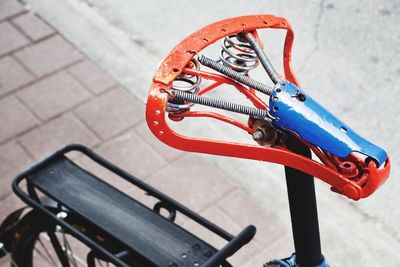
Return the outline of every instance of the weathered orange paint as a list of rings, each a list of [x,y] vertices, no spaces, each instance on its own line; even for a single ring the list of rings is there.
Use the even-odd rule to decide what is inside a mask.
[[[156,137],[165,143],[177,149],[187,151],[273,162],[294,168],[319,178],[332,186],[332,190],[355,200],[369,196],[388,178],[390,170],[390,160],[388,159],[382,168],[378,169],[373,161],[363,168],[363,179],[358,181],[352,180],[339,173],[331,164],[325,165],[313,160],[294,153],[282,147],[263,147],[256,145],[189,137],[180,134],[174,131],[168,126],[166,110],[168,95],[163,90],[171,87],[173,81],[183,72],[196,75],[215,81],[216,85],[202,90],[201,95],[223,83],[231,85],[246,96],[256,107],[266,109],[266,104],[256,96],[254,90],[244,90],[243,86],[219,74],[197,71],[186,67],[192,58],[199,52],[208,46],[224,37],[241,32],[254,32],[258,39],[256,30],[264,28],[275,28],[287,30],[284,46],[283,61],[285,79],[299,86],[298,82],[291,68],[291,51],[294,35],[290,25],[286,19],[269,15],[256,15],[251,16],[236,17],[224,20],[211,24],[197,31],[179,43],[167,56],[160,65],[154,76],[148,97],[146,112],[146,117],[149,128]],[[251,133],[251,129],[242,123],[235,120],[214,112],[196,112],[188,111],[179,116],[198,117],[208,117],[229,123]],[[328,160],[324,153],[319,153],[319,157],[324,157],[322,161]],[[182,118],[172,116],[176,122]],[[353,154],[353,159],[362,162]]]

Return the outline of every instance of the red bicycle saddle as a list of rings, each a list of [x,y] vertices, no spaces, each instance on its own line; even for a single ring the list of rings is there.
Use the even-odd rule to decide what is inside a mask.
[[[297,169],[321,179],[330,185],[332,190],[355,200],[369,196],[388,178],[390,170],[390,161],[384,150],[362,138],[311,98],[307,93],[302,90],[291,68],[291,51],[294,35],[289,23],[286,19],[269,15],[256,15],[231,18],[211,24],[192,34],[178,44],[161,63],[154,76],[147,103],[146,118],[149,127],[154,135],[163,142],[175,148],[187,151],[243,158],[277,163]],[[172,130],[168,124],[169,120],[178,122],[187,117],[205,117],[229,123],[250,134],[249,143],[230,142],[185,136]],[[270,28],[286,30],[283,56],[284,76],[278,75],[273,68],[262,49],[263,44],[258,35],[259,30]],[[205,94],[222,86],[228,86],[244,95],[255,107],[251,107],[205,96]],[[285,139],[286,135],[292,135],[308,146],[318,158],[312,159],[297,154],[285,148]],[[252,70],[259,66],[260,61],[273,83],[272,87],[251,78]],[[222,48],[219,56],[219,60],[215,61],[200,54],[205,48],[222,39]],[[220,109],[249,115],[249,119],[244,122],[217,112]],[[196,105],[209,106],[213,111],[195,111]],[[202,81],[207,80],[208,84],[203,86]]]

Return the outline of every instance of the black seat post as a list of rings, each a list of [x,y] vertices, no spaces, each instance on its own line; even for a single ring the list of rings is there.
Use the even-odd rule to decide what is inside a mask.
[[[293,236],[296,254],[296,263],[303,267],[312,267],[320,265],[323,260],[321,249],[319,230],[317,207],[315,194],[314,177],[293,168],[285,167],[286,180],[291,217]],[[293,137],[289,136],[286,142],[288,148],[296,153],[311,158],[311,153],[308,147]]]

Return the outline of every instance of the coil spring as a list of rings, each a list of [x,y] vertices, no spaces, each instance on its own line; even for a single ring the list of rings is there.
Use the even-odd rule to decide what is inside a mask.
[[[237,71],[246,74],[251,70],[257,67],[259,63],[259,60],[255,52],[246,39],[242,34],[236,34],[234,35],[226,36],[222,41],[221,45],[222,49],[221,49],[219,57],[224,64]]]
[[[198,60],[201,64],[217,71],[233,79],[234,80],[249,86],[250,87],[263,93],[269,95],[271,95],[273,88],[270,86],[262,83],[249,77],[249,76],[245,75],[242,73],[238,72],[211,59],[199,54],[198,56]]]
[[[196,76],[183,73],[176,78],[172,84],[171,88],[175,91],[180,91],[185,92],[191,94],[197,94],[200,89],[201,77]],[[189,108],[195,104],[193,103],[185,103],[185,101],[181,99],[169,99],[166,110],[171,114],[179,113]],[[200,67],[199,62],[193,58],[189,66],[199,71]]]
[[[196,103],[202,105],[234,112],[252,116],[256,118],[264,119],[269,116],[268,111],[266,110],[259,109],[225,101],[202,96],[193,94],[186,92],[177,90],[175,91],[171,90],[170,93],[174,99],[185,101],[189,101],[192,103]]]

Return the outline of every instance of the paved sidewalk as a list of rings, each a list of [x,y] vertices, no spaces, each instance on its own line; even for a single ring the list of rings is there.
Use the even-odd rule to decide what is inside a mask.
[[[261,266],[263,261],[271,257],[284,256],[292,252],[290,232],[275,216],[267,212],[247,193],[227,175],[200,156],[174,150],[156,140],[148,130],[144,117],[144,106],[140,101],[119,87],[117,83],[39,17],[27,10],[14,0],[0,0],[0,192],[0,221],[13,210],[23,204],[11,192],[11,180],[18,172],[64,145],[71,143],[80,143],[86,145],[126,170],[150,183],[231,232],[236,233],[249,224],[255,224],[259,230],[255,240],[235,256],[232,262],[241,266]],[[186,220],[178,219],[181,224],[197,232],[216,246],[221,247],[225,242],[206,233]],[[140,199],[145,199],[136,190],[109,178],[109,180],[130,194],[136,195]],[[84,161],[80,161],[85,166],[94,167]]]

